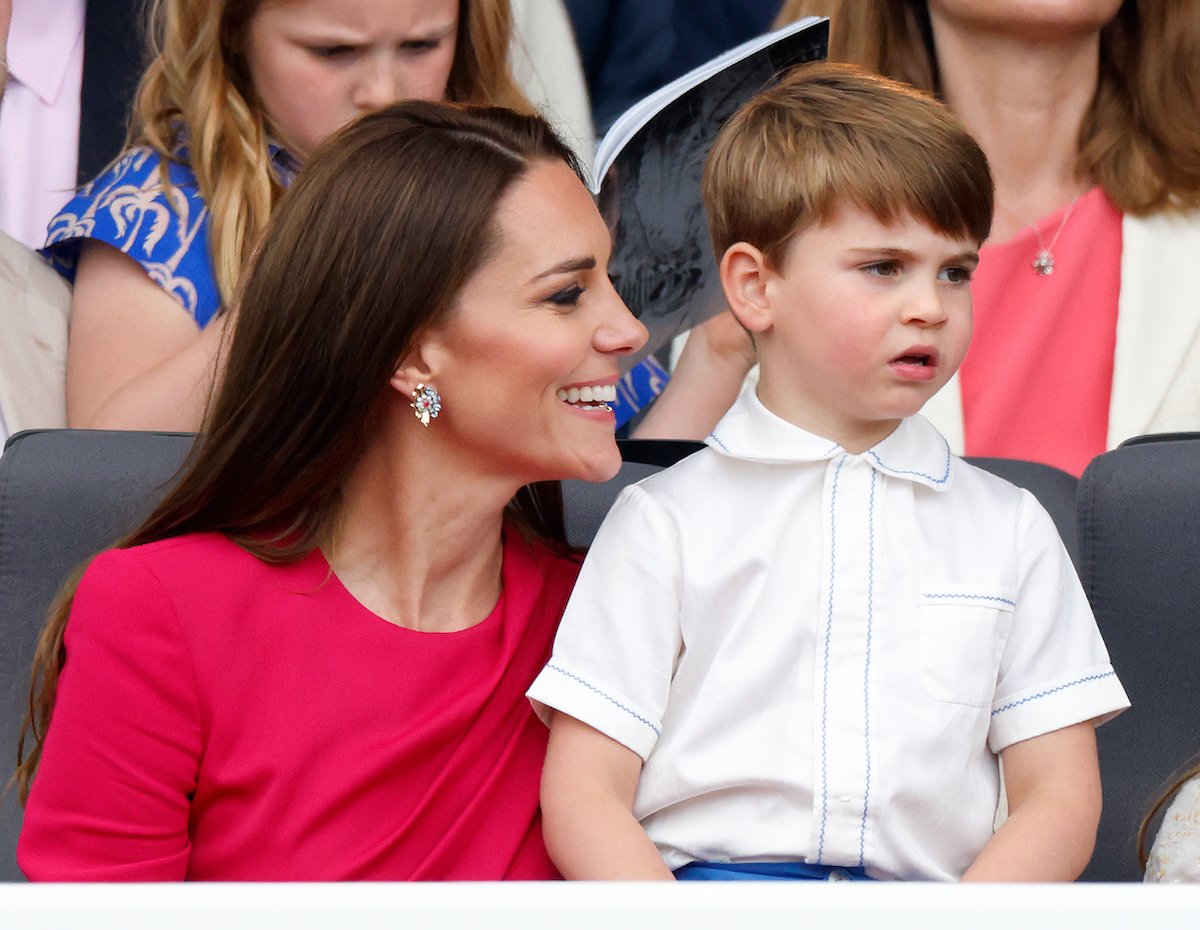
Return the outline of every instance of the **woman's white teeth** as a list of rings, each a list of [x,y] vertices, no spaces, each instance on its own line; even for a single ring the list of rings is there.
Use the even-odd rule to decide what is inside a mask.
[[[615,402],[616,398],[616,385],[597,385],[559,389],[556,394],[559,400],[572,404],[585,404]]]

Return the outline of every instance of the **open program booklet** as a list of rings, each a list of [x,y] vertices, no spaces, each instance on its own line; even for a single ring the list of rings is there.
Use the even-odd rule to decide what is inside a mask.
[[[724,306],[700,194],[700,184],[705,158],[722,124],[742,104],[797,64],[824,58],[827,52],[828,19],[809,17],[735,47],[641,100],[616,120],[598,147],[593,188],[615,242],[609,270],[620,296],[651,333],[642,356],[663,347],[674,336],[707,319]]]

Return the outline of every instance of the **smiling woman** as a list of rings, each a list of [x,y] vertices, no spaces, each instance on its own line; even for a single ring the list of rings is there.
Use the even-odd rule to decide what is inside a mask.
[[[17,777],[28,801],[18,860],[29,878],[67,880],[547,879],[556,875],[543,847],[536,796],[547,736],[523,694],[545,659],[578,567],[564,543],[558,478],[606,479],[619,468],[611,411],[569,399],[572,391],[613,385],[619,358],[641,346],[647,333],[622,304],[607,278],[608,235],[567,151],[542,120],[498,109],[410,101],[362,118],[318,149],[272,219],[240,296],[241,313],[211,421],[178,485],[142,527],[93,562],[50,620],[39,646],[27,752]]]
[[[632,322],[606,274],[610,247],[608,231],[578,177],[562,162],[534,165],[499,206],[496,223],[504,232],[490,260],[464,287],[458,312],[425,340],[424,363],[451,368],[439,381],[444,395],[471,398],[447,422],[439,436],[472,451],[458,469],[483,481],[522,474],[548,478],[567,476],[604,480],[619,466],[611,436],[615,418],[607,405],[581,401],[583,392],[615,392],[619,355],[646,338],[641,323]]]

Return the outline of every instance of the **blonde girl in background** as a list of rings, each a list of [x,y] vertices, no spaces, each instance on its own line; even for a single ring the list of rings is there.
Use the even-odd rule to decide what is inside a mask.
[[[150,17],[156,52],[137,94],[128,149],[113,166],[80,191],[51,223],[45,253],[74,287],[67,379],[68,423],[74,427],[197,429],[216,376],[221,339],[241,270],[284,189],[314,147],[351,119],[404,98],[496,104],[527,112],[531,109],[508,70],[511,18],[508,0],[155,0]]]

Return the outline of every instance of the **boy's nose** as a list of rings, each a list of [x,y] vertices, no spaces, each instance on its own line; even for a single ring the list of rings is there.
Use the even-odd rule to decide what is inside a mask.
[[[948,317],[948,313],[941,297],[937,292],[936,288],[928,288],[913,294],[905,306],[904,321],[918,325],[929,326],[935,326],[945,322]]]

